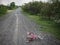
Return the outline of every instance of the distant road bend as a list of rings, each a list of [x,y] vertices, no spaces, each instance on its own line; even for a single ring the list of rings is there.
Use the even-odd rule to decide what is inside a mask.
[[[39,33],[39,30],[40,26],[39,26],[35,23],[29,19],[25,16],[24,15],[21,10],[21,8],[19,8],[15,10],[14,11],[7,14],[5,14],[7,15],[1,18],[0,19],[0,45],[60,45],[60,41],[56,39],[50,35],[42,33],[41,30]],[[45,38],[43,40],[39,40],[28,43],[25,42],[26,32],[29,32],[27,31],[32,32],[36,32],[34,33],[39,34],[43,37]]]

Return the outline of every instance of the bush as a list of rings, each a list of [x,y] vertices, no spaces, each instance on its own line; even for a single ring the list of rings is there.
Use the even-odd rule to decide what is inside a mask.
[[[22,6],[22,8],[24,11],[29,13],[30,14],[36,15],[40,14],[38,15],[45,19],[50,20],[54,20],[52,21],[56,20],[60,20],[60,1],[55,0],[57,1],[52,1],[52,3],[47,2],[47,3],[40,2],[34,1],[36,2],[30,2]],[[50,1],[51,1],[52,0],[50,0]]]
[[[1,16],[7,12],[7,10],[6,6],[2,5],[0,5],[0,16]]]
[[[22,9],[27,12],[32,14],[36,14],[40,13],[41,6],[42,2],[40,2],[34,1],[36,2],[31,2],[22,6]]]

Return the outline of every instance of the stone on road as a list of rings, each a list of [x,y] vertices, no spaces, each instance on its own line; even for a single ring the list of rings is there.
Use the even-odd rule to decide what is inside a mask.
[[[29,19],[25,16],[24,15],[22,12],[21,8],[19,8],[15,10],[14,11],[7,14],[6,13],[6,17],[5,15],[4,17],[0,19],[0,45],[60,45],[60,40],[55,39],[52,35],[44,33],[38,30],[41,30],[39,25],[38,25]],[[43,38],[42,40],[38,40],[30,42],[31,43],[26,43],[25,37],[26,39],[26,33],[28,32],[33,32],[39,35]]]

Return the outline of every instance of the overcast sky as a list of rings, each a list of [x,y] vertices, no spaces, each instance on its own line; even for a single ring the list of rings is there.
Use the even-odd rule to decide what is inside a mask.
[[[17,6],[18,5],[21,5],[25,3],[27,3],[33,0],[0,0],[0,4],[4,4],[7,5],[12,2],[15,2]],[[45,1],[46,2],[48,0],[42,0],[41,1]],[[34,0],[36,1],[40,1],[40,0]]]

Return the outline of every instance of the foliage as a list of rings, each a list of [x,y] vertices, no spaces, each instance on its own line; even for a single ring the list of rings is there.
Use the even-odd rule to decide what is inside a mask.
[[[11,2],[10,5],[11,6],[8,8],[13,9],[15,8],[15,2]]]
[[[59,21],[60,19],[60,1],[58,0],[50,0],[50,2],[45,2],[47,3],[35,1],[36,2],[30,2],[22,6],[22,9],[26,12],[30,13],[31,14],[42,16],[42,18],[55,21],[55,20],[60,23]],[[52,2],[52,3],[51,4],[51,2]]]
[[[23,10],[32,14],[36,14],[40,13],[40,10],[42,2],[41,1],[39,5],[39,2],[35,1],[36,2],[31,2],[22,6]]]
[[[1,16],[7,12],[7,10],[6,6],[2,5],[0,5],[0,16]]]
[[[17,6],[15,6],[15,2],[11,2],[10,5],[11,6],[1,5],[0,6],[0,16],[1,16],[7,12],[7,10],[9,10],[14,9],[19,7]]]

